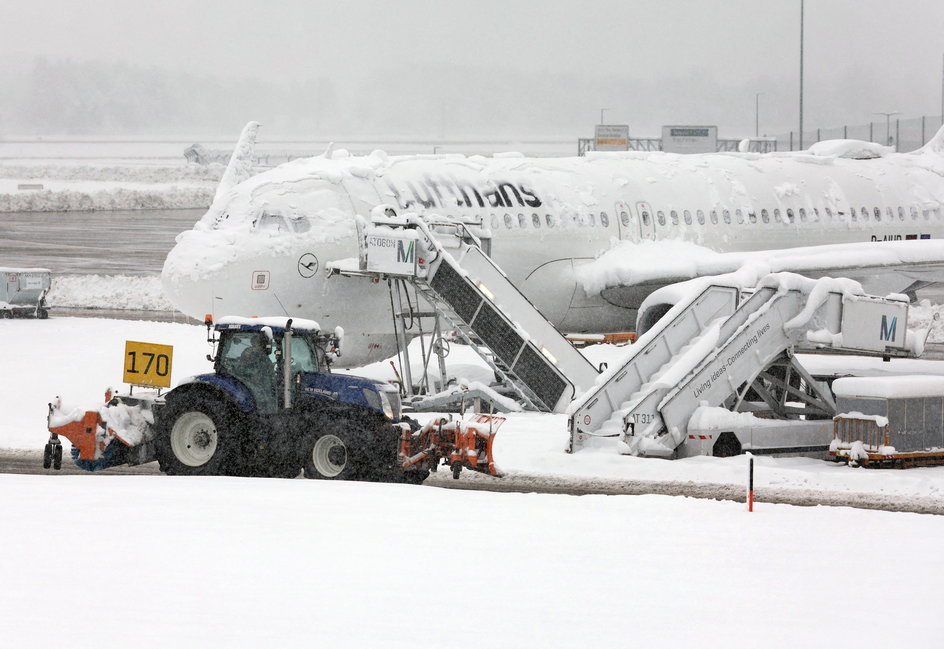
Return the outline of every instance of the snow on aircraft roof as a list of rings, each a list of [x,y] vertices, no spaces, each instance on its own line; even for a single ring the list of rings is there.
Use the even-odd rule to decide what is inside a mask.
[[[895,152],[894,148],[866,141],[846,139],[837,139],[835,140],[826,140],[818,142],[809,147],[808,152],[813,155],[827,157],[833,157],[857,159],[869,159],[887,156]]]

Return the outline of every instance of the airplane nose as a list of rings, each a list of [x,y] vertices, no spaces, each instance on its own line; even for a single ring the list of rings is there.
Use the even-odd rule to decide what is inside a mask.
[[[205,313],[214,313],[213,302],[213,286],[216,274],[222,269],[227,256],[222,249],[219,232],[212,233],[190,230],[179,235],[176,245],[171,249],[164,263],[161,276],[162,287],[165,295],[178,310],[194,318],[202,318]],[[236,252],[232,251],[228,257],[235,258]]]

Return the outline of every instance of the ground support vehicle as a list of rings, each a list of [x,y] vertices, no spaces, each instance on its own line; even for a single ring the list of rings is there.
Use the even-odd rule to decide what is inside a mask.
[[[944,422],[941,415],[944,410],[944,378],[937,376],[923,376],[898,375],[873,377],[841,377],[832,382],[840,413],[834,417],[834,438],[829,449],[829,456],[838,462],[877,468],[900,468],[944,464]]]
[[[503,418],[483,417],[467,423],[439,420],[425,427],[402,416],[398,388],[380,381],[329,372],[330,357],[338,352],[342,331],[325,334],[315,322],[285,318],[227,318],[207,323],[209,340],[214,346],[214,372],[194,377],[164,394],[144,392],[115,395],[106,392],[106,404],[96,410],[66,410],[58,400],[49,405],[48,426],[51,435],[44,454],[44,466],[61,466],[61,434],[73,443],[72,455],[78,467],[93,471],[121,464],[141,464],[155,459],[163,472],[173,475],[231,475],[295,477],[302,471],[308,478],[374,480],[419,483],[443,460],[449,462],[456,477],[463,467],[498,476],[492,456],[492,439]]]
[[[935,448],[900,450],[891,443],[897,437],[890,430],[888,420],[879,416],[871,416],[860,413],[842,413],[834,418],[834,438],[828,452],[830,459],[836,462],[844,462],[852,466],[860,466],[874,468],[895,468],[899,469],[917,466],[931,466],[944,464],[944,448],[939,447]]]
[[[40,268],[18,268],[0,267],[0,317],[4,318],[25,317],[35,317],[42,319],[49,317],[45,299],[51,285],[51,274],[48,269]]]

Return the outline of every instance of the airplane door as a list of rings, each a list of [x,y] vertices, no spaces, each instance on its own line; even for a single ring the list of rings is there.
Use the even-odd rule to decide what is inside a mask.
[[[651,207],[647,202],[636,202],[636,214],[639,225],[640,240],[655,240],[655,221]]]
[[[617,216],[619,227],[619,238],[622,240],[635,240],[637,237],[637,228],[634,222],[635,218],[629,206],[624,201],[617,201],[615,204],[615,212]]]

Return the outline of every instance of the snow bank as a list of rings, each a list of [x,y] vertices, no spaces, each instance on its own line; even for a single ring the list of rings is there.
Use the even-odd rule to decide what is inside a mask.
[[[107,184],[99,189],[97,184],[81,189],[29,191],[0,194],[0,212],[64,211],[115,210],[140,209],[175,209],[206,208],[212,200],[213,189],[209,187],[159,184],[146,188],[131,188]]]
[[[20,183],[34,182],[67,181],[76,183],[92,181],[97,182],[147,183],[182,183],[205,182],[216,186],[223,174],[224,166],[217,164],[205,165],[187,164],[150,166],[130,165],[98,165],[79,163],[72,164],[66,161],[56,164],[34,164],[36,165],[0,163],[0,175],[5,183],[13,181]]]
[[[67,275],[57,276],[53,275],[51,288],[46,301],[52,307],[87,308],[95,308],[121,310],[171,311],[175,309],[163,293],[159,276],[137,276]]]
[[[157,167],[143,166],[101,166],[60,164],[62,165],[0,165],[0,212],[35,211],[72,211],[95,210],[207,208],[211,202],[223,168],[218,165],[209,166],[186,165]],[[42,186],[43,190],[19,189],[20,185],[38,185]]]

